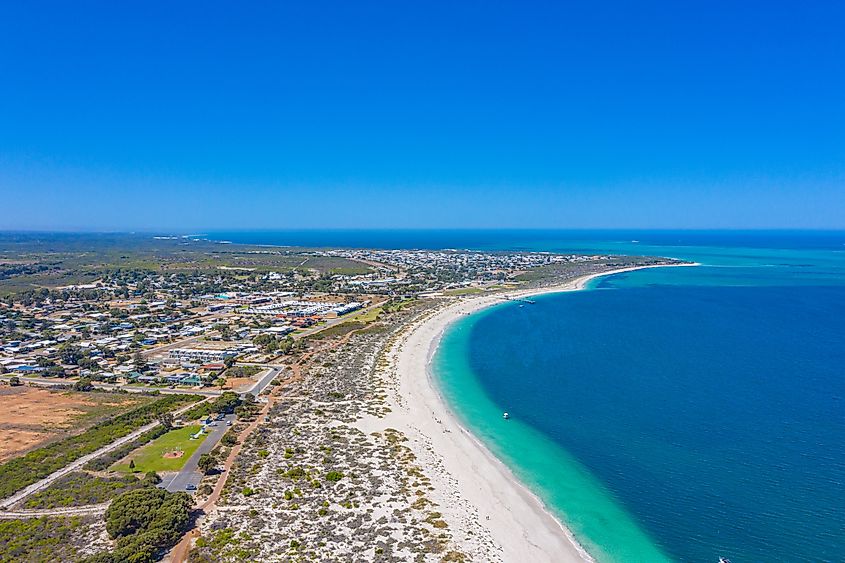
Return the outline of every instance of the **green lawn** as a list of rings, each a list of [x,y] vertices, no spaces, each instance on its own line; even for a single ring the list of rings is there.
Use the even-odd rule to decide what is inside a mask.
[[[374,321],[377,319],[382,310],[382,307],[377,307],[370,310],[369,311],[365,310],[353,315],[349,316],[346,320],[353,320],[366,323]]]
[[[206,437],[205,433],[198,439],[192,441],[189,437],[201,428],[198,424],[172,430],[152,442],[138,449],[125,459],[111,468],[117,471],[129,472],[129,460],[134,461],[135,466],[134,470],[141,472],[154,471],[158,472],[177,471],[181,469],[187,460],[199,446]],[[177,458],[163,458],[166,453],[180,450],[184,452],[182,456]]]

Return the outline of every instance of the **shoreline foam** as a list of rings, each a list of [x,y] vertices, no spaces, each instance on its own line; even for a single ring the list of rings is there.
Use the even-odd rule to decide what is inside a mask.
[[[457,524],[457,529],[452,531],[456,542],[474,558],[482,560],[580,562],[593,560],[571,532],[528,487],[471,432],[463,426],[441,393],[431,374],[431,361],[447,328],[465,316],[512,299],[524,298],[544,294],[582,290],[592,279],[646,268],[688,266],[697,264],[671,264],[622,268],[580,277],[565,283],[544,288],[526,289],[491,295],[465,297],[436,310],[412,325],[390,354],[397,376],[395,393],[391,402],[392,411],[380,424],[373,420],[362,424],[370,431],[386,426],[397,428],[409,437],[409,446],[425,465],[439,470],[431,478],[434,484],[433,499],[449,522]]]

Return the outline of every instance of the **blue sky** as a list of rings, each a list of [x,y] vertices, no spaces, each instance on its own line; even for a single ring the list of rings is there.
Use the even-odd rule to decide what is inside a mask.
[[[20,2],[3,2],[0,19],[0,229],[150,230],[429,227],[845,228],[845,3],[835,2],[352,2],[249,3],[183,2]]]

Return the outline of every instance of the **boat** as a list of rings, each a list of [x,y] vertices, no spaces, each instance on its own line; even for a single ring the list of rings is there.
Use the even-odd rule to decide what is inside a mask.
[[[719,557],[719,563],[731,563],[731,561],[727,558],[723,557]]]
[[[508,412],[504,412],[503,414],[503,418],[506,420],[510,418],[510,416]]]

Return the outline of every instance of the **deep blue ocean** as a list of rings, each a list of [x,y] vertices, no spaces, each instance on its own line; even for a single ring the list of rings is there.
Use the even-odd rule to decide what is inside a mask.
[[[535,305],[503,304],[462,320],[447,331],[433,364],[443,393],[460,417],[564,521],[597,559],[611,561],[667,560],[716,562],[721,555],[736,563],[783,561],[845,561],[845,233],[781,232],[464,231],[416,232],[312,232],[215,236],[238,242],[323,246],[508,249],[671,256],[701,262],[700,267],[652,269],[597,279],[588,290],[538,297]],[[513,417],[505,423],[500,416],[505,409]]]

